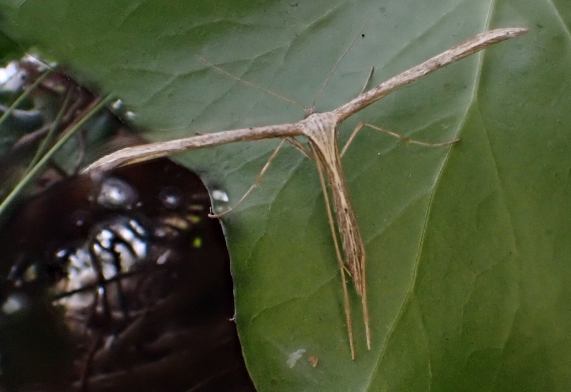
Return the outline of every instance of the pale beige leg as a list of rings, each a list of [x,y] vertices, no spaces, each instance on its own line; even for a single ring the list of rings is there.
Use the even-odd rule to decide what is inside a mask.
[[[220,218],[228,214],[242,203],[259,185],[263,177],[268,170],[272,162],[275,158],[286,141],[286,139],[282,139],[278,145],[273,151],[261,170],[257,175],[255,181],[243,195],[234,206],[230,207],[223,211],[219,213],[210,213],[208,216],[211,218]]]
[[[359,131],[366,127],[370,128],[374,130],[378,131],[407,143],[419,145],[427,147],[441,147],[451,145],[456,143],[460,141],[460,138],[456,138],[452,140],[447,141],[438,143],[426,142],[414,139],[400,134],[387,129],[370,124],[366,123],[359,123],[352,132],[341,152],[341,156],[343,156],[350,145],[353,141]]]
[[[370,323],[368,306],[367,289],[367,284],[365,283],[362,290],[361,300],[363,316],[363,321],[365,329],[366,345],[368,350],[371,351],[371,338]],[[363,272],[365,277],[365,265],[363,265]]]
[[[325,203],[329,226],[334,244],[338,266],[341,276],[343,296],[343,305],[350,351],[352,360],[355,360],[355,353],[353,331],[350,300],[347,287],[346,270],[345,264],[343,260],[342,255],[337,236],[336,228],[334,220],[327,188],[323,174],[323,167],[319,160],[315,160],[319,176]]]
[[[299,151],[305,156],[310,159],[313,159],[311,150],[310,150],[300,142],[298,140],[293,137],[287,137],[289,138],[284,139]]]

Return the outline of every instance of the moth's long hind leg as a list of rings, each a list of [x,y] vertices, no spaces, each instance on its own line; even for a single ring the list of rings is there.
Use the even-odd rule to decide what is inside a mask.
[[[461,140],[458,138],[442,142],[435,143],[422,141],[408,137],[387,129],[370,124],[366,123],[359,123],[352,132],[341,152],[341,156],[343,156],[354,139],[358,133],[360,131],[364,128],[367,127],[385,134],[392,137],[396,138],[404,142],[417,145],[428,147],[439,147],[448,146],[459,142]]]
[[[273,151],[259,173],[257,174],[255,182],[253,183],[243,195],[234,205],[219,213],[210,213],[208,216],[212,218],[219,218],[228,214],[242,203],[260,184],[263,177],[268,170],[272,162],[275,158],[286,141],[286,139],[282,139],[278,145]]]
[[[371,351],[371,339],[370,322],[368,305],[367,288],[367,284],[365,283],[362,290],[361,297],[361,301],[363,316],[363,321],[365,329],[366,345],[368,350]],[[365,276],[365,265],[363,265],[362,270]]]
[[[355,360],[355,353],[353,331],[350,301],[347,287],[346,270],[337,236],[335,222],[332,211],[331,204],[328,194],[328,190],[325,181],[323,171],[324,169],[320,161],[315,159],[325,203],[329,226],[334,244],[339,271],[340,271],[343,295],[343,304],[347,328],[348,337],[351,355],[351,359]]]

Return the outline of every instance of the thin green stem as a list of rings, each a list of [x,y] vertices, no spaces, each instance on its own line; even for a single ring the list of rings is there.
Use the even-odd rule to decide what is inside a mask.
[[[6,110],[0,117],[0,124],[3,124],[8,117],[29,95],[40,83],[42,83],[51,72],[51,70],[47,70],[36,79],[33,84],[30,85]]]
[[[51,141],[56,130],[59,126],[62,118],[68,106],[69,101],[71,96],[71,90],[68,90],[66,94],[63,102],[61,107],[52,123],[48,132],[42,141],[29,165],[28,169],[25,171],[28,171],[40,160],[42,156],[46,151]]]
[[[107,96],[93,103],[90,108],[86,110],[85,114],[81,116],[77,122],[73,123],[64,131],[62,135],[52,147],[38,161],[24,176],[0,204],[0,217],[4,214],[17,197],[25,188],[41,171],[57,151],[94,115],[111,100],[111,96]]]

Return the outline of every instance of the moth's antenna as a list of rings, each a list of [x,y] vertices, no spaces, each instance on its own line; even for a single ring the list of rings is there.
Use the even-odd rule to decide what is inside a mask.
[[[358,38],[364,36],[363,33],[367,24],[368,24],[368,20],[367,20],[357,34],[353,38],[350,43],[343,52],[337,59],[330,69],[326,76],[315,95],[312,101],[311,107],[315,107],[317,100],[321,97],[331,78],[334,74],[338,66],[347,54],[350,52]]]
[[[199,60],[204,64],[225,76],[231,79],[239,82],[251,88],[259,90],[265,93],[281,100],[299,107],[305,110],[305,106],[297,101],[271,90],[258,85],[250,81],[241,78],[208,61],[204,56],[198,56]]]

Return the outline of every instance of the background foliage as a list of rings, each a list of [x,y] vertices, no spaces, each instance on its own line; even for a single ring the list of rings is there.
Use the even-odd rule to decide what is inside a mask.
[[[372,65],[376,83],[476,33],[494,27],[523,26],[530,28],[528,35],[490,49],[400,91],[362,113],[359,118],[421,139],[439,141],[461,136],[462,143],[451,148],[431,149],[405,145],[370,131],[361,134],[343,160],[367,250],[373,333],[373,351],[366,352],[357,313],[358,360],[350,361],[342,315],[340,285],[314,165],[291,148],[277,159],[262,187],[238,210],[224,221],[236,282],[237,320],[249,369],[260,391],[336,390],[479,391],[566,391],[571,381],[570,295],[571,291],[571,158],[570,149],[571,3],[565,0],[405,1],[391,0],[242,1],[76,0],[0,0],[1,31],[24,46],[34,45],[73,70],[84,83],[121,97],[148,139],[161,140],[202,132],[298,120],[303,111],[225,77],[199,62],[199,55],[235,74],[310,105],[328,72],[347,47],[352,47],[317,100],[317,109],[330,109],[358,93]],[[179,156],[179,160],[201,173],[209,188],[225,190],[233,201],[251,184],[276,141],[238,144]],[[286,361],[299,349],[306,352],[292,368]],[[306,361],[310,355],[320,358],[316,369]],[[340,130],[345,139],[356,119]]]

